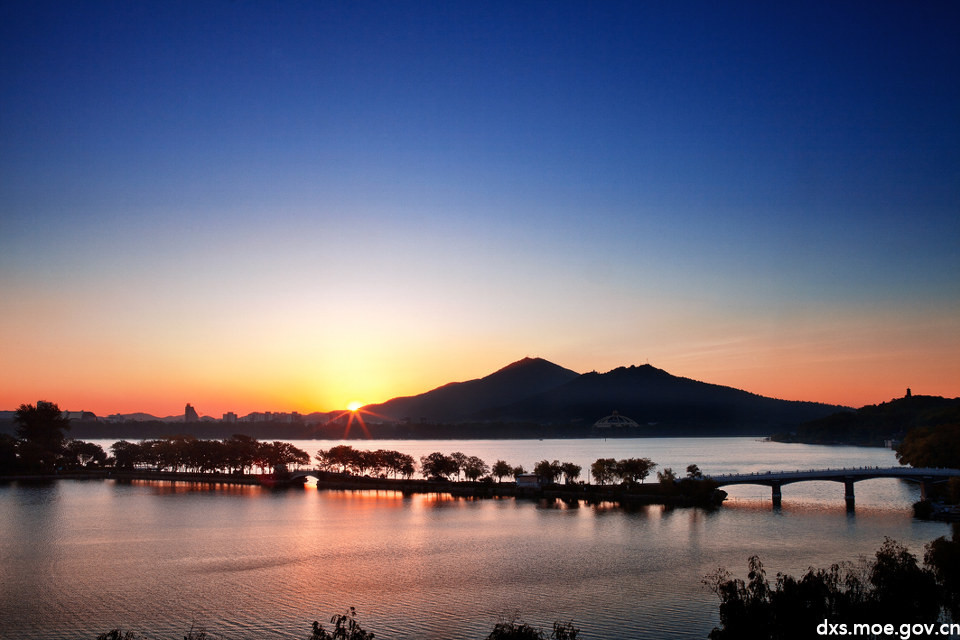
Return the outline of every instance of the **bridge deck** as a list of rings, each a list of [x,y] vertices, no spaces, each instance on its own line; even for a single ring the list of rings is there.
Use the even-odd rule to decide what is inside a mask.
[[[854,482],[862,480],[878,478],[900,478],[919,482],[945,480],[951,477],[960,476],[960,469],[896,467],[860,467],[856,468],[824,469],[756,472],[747,474],[729,474],[710,476],[710,478],[722,486],[736,484],[754,484],[769,485],[774,483],[781,484],[804,481],[821,481]]]

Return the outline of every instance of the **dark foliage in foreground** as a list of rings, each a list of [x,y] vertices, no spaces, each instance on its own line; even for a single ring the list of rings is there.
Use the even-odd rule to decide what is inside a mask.
[[[777,575],[775,584],[771,585],[757,555],[749,558],[747,582],[733,577],[723,568],[704,579],[704,583],[719,597],[721,626],[710,632],[710,640],[788,640],[809,638],[825,619],[835,624],[876,623],[937,623],[943,607],[952,612],[957,612],[958,594],[956,590],[960,582],[960,543],[940,537],[927,546],[926,568],[919,565],[916,557],[900,544],[888,538],[877,552],[872,562],[834,564],[828,569],[810,569],[800,579],[783,573]]]
[[[508,621],[502,620],[496,624],[485,640],[547,640],[542,630],[531,626],[517,618]],[[578,640],[580,631],[570,622],[562,623],[558,622],[553,623],[553,630],[550,636],[550,640]]]
[[[356,619],[356,612],[354,607],[350,607],[346,613],[332,616],[330,622],[335,625],[332,632],[326,631],[318,621],[313,621],[313,632],[308,640],[374,640],[375,634],[362,629]]]
[[[334,628],[328,631],[320,622],[314,620],[311,634],[306,640],[375,640],[375,634],[364,630],[357,620],[355,607],[351,607],[343,614],[334,615],[329,619]],[[508,621],[500,620],[485,640],[547,640],[542,630],[531,626],[515,617]],[[553,623],[553,629],[549,640],[579,640],[579,629],[573,626],[572,622],[557,622]],[[98,636],[96,640],[137,640],[138,636],[132,632],[123,632],[118,628]],[[192,627],[188,634],[184,636],[184,640],[206,640],[206,632],[202,630],[196,631]]]

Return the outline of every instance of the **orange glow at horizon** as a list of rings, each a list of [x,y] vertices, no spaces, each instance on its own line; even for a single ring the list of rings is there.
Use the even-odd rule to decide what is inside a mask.
[[[667,322],[653,323],[645,329],[641,346],[625,347],[630,336],[606,336],[557,343],[519,328],[509,340],[484,335],[470,341],[459,335],[430,340],[420,333],[394,345],[382,332],[367,340],[352,335],[339,344],[301,332],[299,342],[287,336],[253,343],[248,351],[208,342],[208,352],[177,353],[167,338],[129,350],[110,351],[104,344],[67,340],[45,341],[41,352],[12,341],[0,346],[0,361],[20,364],[0,376],[0,410],[15,410],[20,404],[48,400],[69,411],[89,410],[99,416],[144,412],[159,417],[181,415],[188,401],[201,415],[216,418],[229,411],[241,416],[254,412],[363,412],[362,408],[398,397],[421,394],[449,383],[481,378],[525,356],[540,356],[562,367],[583,373],[648,363],[671,374],[776,398],[860,407],[902,397],[909,386],[915,395],[960,396],[960,361],[943,355],[960,353],[960,338],[953,315],[912,310],[884,316],[862,312],[835,313],[824,323],[800,316],[772,323],[734,313],[713,317],[710,325],[696,324],[696,307]],[[357,415],[348,427],[365,429]]]
[[[704,352],[669,357],[666,353],[652,353],[648,363],[673,375],[740,389],[768,397],[860,407],[902,397],[909,386],[915,395],[957,396],[960,373],[955,364],[932,358],[902,358],[903,354],[862,349],[849,351],[811,350],[786,354],[786,349],[740,345],[745,348],[738,356],[727,354],[719,358]],[[175,382],[130,377],[108,384],[104,377],[51,376],[44,385],[15,380],[0,391],[0,410],[14,410],[21,404],[45,400],[57,403],[63,410],[90,411],[101,417],[116,413],[142,412],[161,417],[180,415],[188,401],[201,415],[216,418],[229,411],[241,416],[257,411],[296,412],[304,414],[342,410],[341,417],[349,417],[347,429],[364,428],[362,403],[321,382],[296,384],[290,377],[282,389],[267,385],[265,380],[241,381],[228,378],[215,385],[206,380],[177,378]],[[377,404],[393,398],[427,392],[444,384],[482,377],[509,363],[505,361],[474,370],[468,365],[460,376],[442,370],[413,380],[405,379],[402,386],[391,387],[392,371],[370,377],[378,392],[371,404]],[[620,365],[643,364],[642,359],[597,367],[570,365],[562,356],[546,359],[579,372],[595,370],[601,373]]]

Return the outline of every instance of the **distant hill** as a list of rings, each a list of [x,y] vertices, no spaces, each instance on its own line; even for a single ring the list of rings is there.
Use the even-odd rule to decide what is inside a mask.
[[[517,402],[525,398],[554,388],[578,378],[580,374],[540,358],[527,358],[513,363],[485,377],[464,382],[454,382],[415,396],[395,398],[384,403],[364,407],[365,411],[396,421],[409,419],[414,422],[461,422],[475,419],[485,410],[493,406]]]
[[[184,422],[184,415],[179,415],[163,417],[158,417],[151,414],[140,412],[134,412],[136,413],[123,414],[119,414],[123,421],[130,422],[165,422],[169,423]]]
[[[630,435],[770,433],[845,409],[834,405],[773,399],[736,389],[674,376],[650,365],[621,367],[602,374],[594,372],[581,375],[542,359],[525,358],[481,379],[447,385],[416,396],[395,399],[366,409],[387,419],[429,423],[475,423],[478,436],[482,431],[482,423],[554,424],[567,435],[587,432],[596,420],[615,411],[635,419],[644,429]]]
[[[938,396],[910,395],[877,405],[868,405],[854,411],[839,412],[799,425],[794,433],[779,434],[774,438],[779,441],[799,442],[815,444],[842,444],[881,445],[887,440],[901,440],[908,430],[915,427],[929,427],[945,424],[960,424],[960,398],[946,398]]]
[[[594,372],[583,375],[565,384],[521,401],[486,411],[484,416],[526,420],[533,419],[590,424],[615,410],[645,426],[647,432],[660,434],[678,432],[687,434],[727,432],[748,433],[771,433],[784,425],[795,424],[836,411],[842,407],[817,403],[779,400],[732,388],[675,376],[649,365],[618,368],[603,374]]]

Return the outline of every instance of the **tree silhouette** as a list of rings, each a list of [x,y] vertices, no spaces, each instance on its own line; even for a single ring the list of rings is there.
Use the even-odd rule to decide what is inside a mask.
[[[513,472],[513,467],[503,460],[497,460],[492,467],[492,475],[498,479],[498,482],[501,482],[503,477],[511,475]]]
[[[63,446],[65,438],[64,432],[70,429],[69,420],[64,417],[57,404],[39,400],[36,405],[23,404],[16,410],[14,419],[17,424],[17,436],[23,440],[38,444],[51,450],[58,450]]]
[[[488,636],[486,640],[545,640],[541,630],[533,627],[522,621],[515,618],[508,621],[502,620],[495,624],[494,628]]]
[[[591,466],[591,473],[594,480],[598,485],[604,485],[612,481],[616,476],[616,467],[617,463],[615,459],[611,458],[602,458],[596,460]]]
[[[466,478],[472,481],[477,481],[480,477],[489,473],[489,467],[483,460],[476,456],[470,456],[466,461],[463,467],[464,474]]]
[[[874,561],[865,567],[846,563],[833,565],[828,569],[810,569],[800,579],[779,573],[775,584],[771,587],[759,558],[755,555],[748,560],[748,581],[733,577],[723,568],[704,579],[704,583],[719,597],[721,626],[713,629],[709,636],[711,640],[761,640],[807,638],[824,619],[834,624],[873,623],[932,623],[938,621],[941,600],[947,590],[937,583],[934,572],[919,566],[916,558],[898,543],[888,538],[875,555]]]
[[[582,470],[581,466],[571,462],[565,462],[560,465],[561,472],[567,484],[571,484],[579,477]]]
[[[468,455],[458,451],[452,453],[449,457],[453,462],[458,480],[461,472],[464,471],[468,461]]]
[[[313,632],[309,640],[374,640],[375,634],[362,629],[356,619],[356,612],[354,607],[350,607],[346,613],[332,616],[330,622],[335,625],[332,632],[326,631],[318,621],[314,621],[313,626]]]
[[[515,617],[510,620],[500,620],[485,640],[546,640],[542,630],[532,626]],[[550,640],[579,640],[579,630],[570,622],[562,623],[558,621],[553,623],[553,630],[550,636]]]
[[[101,465],[105,462],[107,457],[105,451],[98,444],[77,440],[71,440],[66,445],[64,449],[64,457],[70,466],[85,467],[92,463]]]
[[[901,544],[887,537],[880,550],[876,551],[876,560],[868,577],[873,588],[873,613],[870,617],[878,622],[905,623],[927,622],[936,619],[939,612],[939,595],[934,573],[919,566],[916,557]]]
[[[451,456],[447,456],[439,452],[435,452],[421,457],[421,466],[423,477],[432,478],[448,479],[452,475],[458,473],[459,469],[457,463],[453,460]]]
[[[675,484],[677,480],[676,473],[669,467],[667,467],[657,473],[658,480],[662,485],[671,486]]]
[[[534,472],[540,479],[541,483],[546,484],[552,484],[563,474],[559,460],[555,460],[552,462],[546,460],[542,460],[534,466]]]
[[[960,532],[960,524],[954,523],[953,540],[948,540],[942,536],[934,540],[927,545],[924,559],[924,563],[931,568],[939,584],[943,586],[944,604],[954,621],[960,620],[960,541],[958,541],[958,532]]]
[[[52,470],[63,451],[65,438],[64,432],[70,429],[69,420],[63,416],[57,404],[39,400],[36,405],[23,404],[16,410],[14,419],[17,424],[17,435],[20,439],[19,454],[24,465],[35,470]]]
[[[639,480],[641,484],[657,465],[648,458],[629,458],[618,461],[616,465],[616,474],[624,484],[630,485],[635,483]]]

